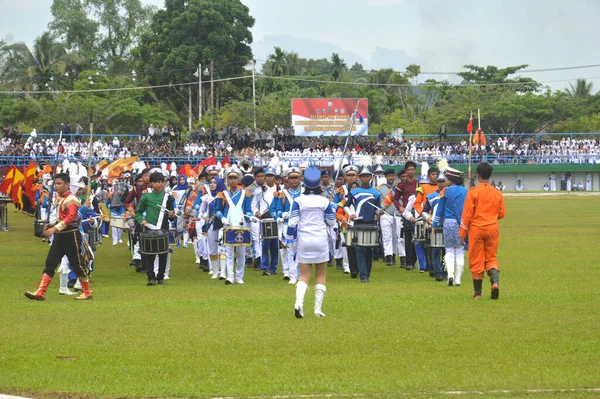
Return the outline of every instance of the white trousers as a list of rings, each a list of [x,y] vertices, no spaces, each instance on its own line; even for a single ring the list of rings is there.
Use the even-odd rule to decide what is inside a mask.
[[[167,254],[167,258],[165,271],[164,275],[165,279],[169,279],[170,269],[171,254],[169,251]],[[159,271],[159,257],[155,255],[154,260],[154,272],[156,276],[158,275]]]
[[[288,271],[290,279],[298,280],[300,272],[299,271],[299,265],[295,258],[296,258],[297,247],[297,243],[293,244],[290,244],[286,250]],[[283,263],[283,256],[282,261]]]
[[[141,260],[140,242],[138,241],[134,246],[134,253],[132,257],[133,260]]]
[[[461,248],[445,248],[446,252],[444,259],[447,273],[448,279],[453,278],[454,285],[460,285],[463,272],[464,268],[464,250],[461,246]]]
[[[556,180],[550,180],[550,191],[556,191]]]
[[[113,245],[115,245],[120,241],[122,237],[123,231],[122,229],[118,229],[114,227],[112,227],[112,239]]]
[[[251,237],[254,250],[254,257],[261,257],[262,253],[262,242],[260,238],[261,223],[251,223],[250,225],[251,233]]]
[[[403,221],[402,217],[394,216],[395,220],[396,238],[395,242],[396,244],[396,249],[395,253],[400,257],[406,257],[405,243],[405,239],[402,233]]]
[[[204,224],[204,221],[196,221],[195,226],[197,238],[194,244],[195,249],[196,253],[196,256],[204,259],[208,259],[209,255],[207,236],[202,234],[202,228]]]
[[[243,279],[244,275],[245,265],[245,247],[241,246],[225,246],[226,260],[226,276],[227,280],[233,282],[235,277],[235,281],[239,281]],[[237,261],[234,275],[234,260]]]
[[[383,214],[380,218],[380,223],[382,238],[384,254],[386,257],[397,253],[397,248],[398,242],[395,217],[387,214]]]

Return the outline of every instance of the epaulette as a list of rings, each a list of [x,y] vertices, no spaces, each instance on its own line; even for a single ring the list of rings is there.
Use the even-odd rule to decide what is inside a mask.
[[[379,184],[381,185],[377,185],[375,188],[377,189],[385,185],[386,184]]]
[[[219,192],[218,194],[217,192],[217,198],[221,199],[225,199],[224,198],[223,192]]]
[[[414,191],[419,192],[422,194],[424,194],[424,192],[422,188],[420,187],[419,187]]]
[[[440,198],[444,197],[444,196],[446,189],[447,188],[444,188],[440,191],[439,196]]]
[[[248,197],[252,197],[252,193],[251,192],[247,190],[246,192],[245,190],[245,196]]]

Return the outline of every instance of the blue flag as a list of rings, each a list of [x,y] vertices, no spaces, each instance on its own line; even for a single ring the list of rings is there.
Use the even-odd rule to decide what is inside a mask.
[[[359,122],[362,123],[364,122],[364,120],[363,116],[359,113],[358,112]]]

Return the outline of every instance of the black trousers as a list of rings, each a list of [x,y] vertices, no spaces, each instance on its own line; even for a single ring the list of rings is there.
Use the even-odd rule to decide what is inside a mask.
[[[407,265],[413,266],[416,264],[417,258],[415,248],[413,241],[413,231],[414,225],[410,223],[408,227],[403,229],[404,231],[405,246],[406,258]]]
[[[161,280],[164,279],[164,275],[166,268],[167,259],[168,253],[157,255],[148,255],[142,254],[142,263],[146,270],[148,280],[153,280],[157,279]],[[159,260],[159,270],[158,275],[155,275],[154,270],[154,262],[156,256],[158,256]]]
[[[54,276],[56,268],[60,265],[62,258],[66,255],[71,266],[78,277],[83,278],[87,277],[86,265],[82,258],[82,236],[78,229],[70,232],[54,234],[52,244],[46,259],[44,273],[52,277]]]
[[[347,250],[348,260],[349,266],[351,273],[359,274],[359,272],[356,254],[355,248],[354,246],[350,246],[346,246]]]

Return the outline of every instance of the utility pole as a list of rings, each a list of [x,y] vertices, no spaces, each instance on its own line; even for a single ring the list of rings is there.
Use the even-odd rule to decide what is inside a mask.
[[[256,61],[254,58],[252,61],[252,80],[253,100],[253,113],[254,129],[255,131],[257,127],[256,114],[256,102],[255,81],[255,69]]]
[[[188,111],[189,115],[188,128],[188,132],[189,134],[192,130],[192,97],[191,86],[188,86]]]

